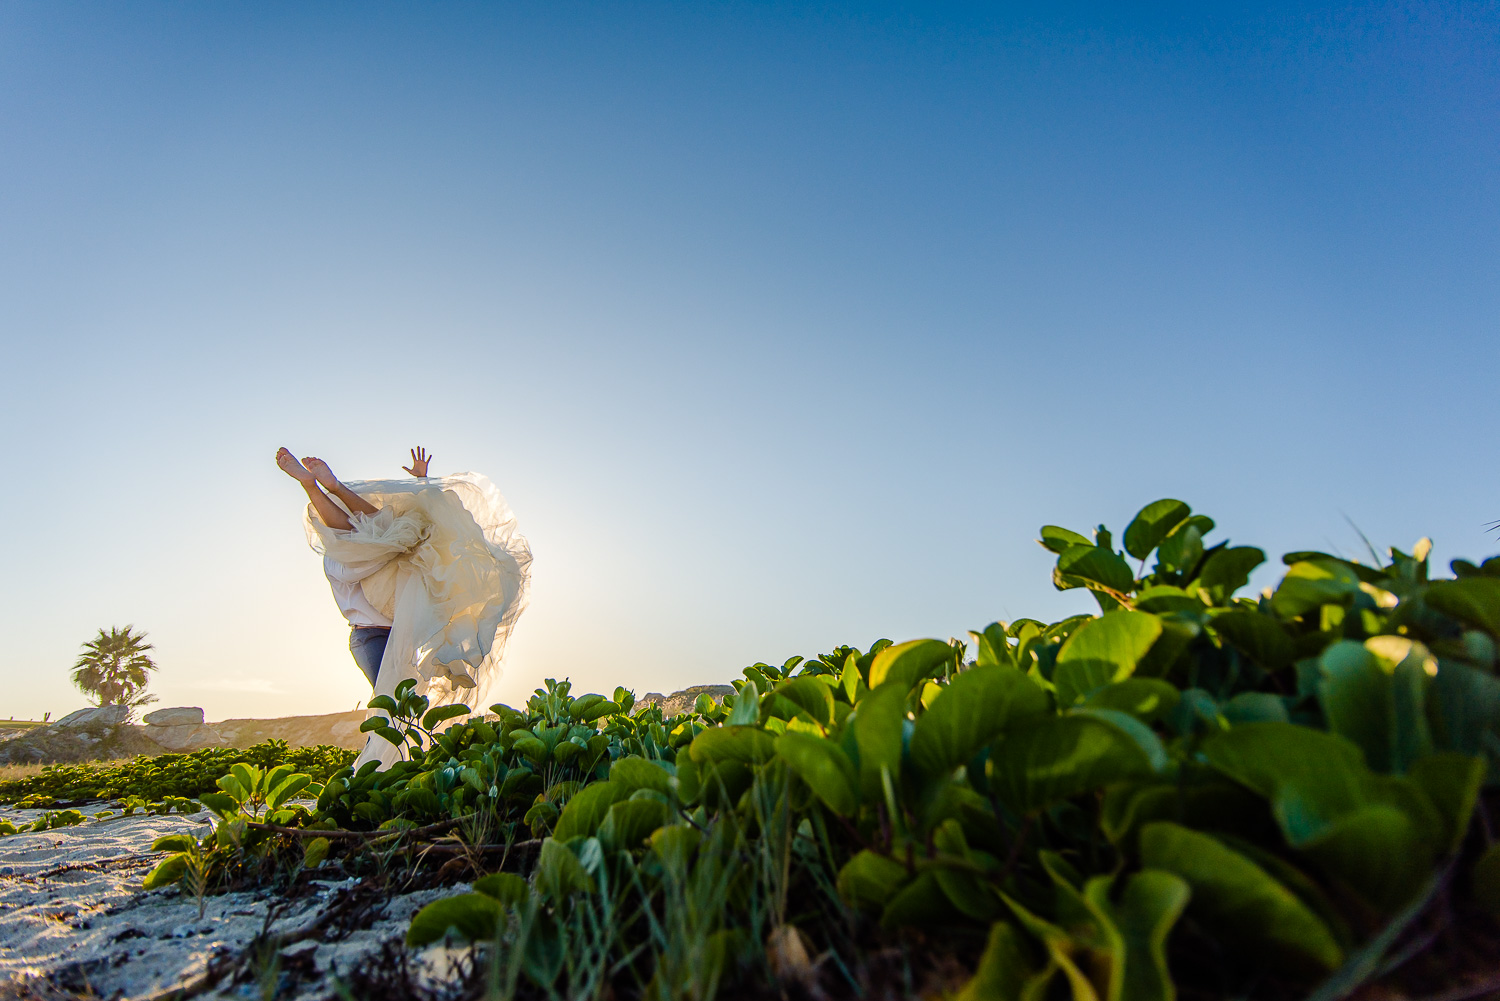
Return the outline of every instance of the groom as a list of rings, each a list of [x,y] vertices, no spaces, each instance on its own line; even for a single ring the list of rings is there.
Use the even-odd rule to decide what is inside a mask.
[[[356,663],[374,687],[392,626],[391,619],[370,604],[361,586],[362,575],[353,573],[349,568],[325,555],[324,568],[336,602],[351,627],[350,650]],[[301,484],[320,520],[331,529],[347,531],[354,527],[349,515],[374,515],[378,509],[349,489],[334,475],[326,462],[316,457],[305,457],[300,461],[284,446],[276,454],[277,466]],[[431,456],[419,447],[411,450],[412,465],[402,469],[414,477],[426,478]],[[343,507],[333,501],[329,494],[343,502]]]

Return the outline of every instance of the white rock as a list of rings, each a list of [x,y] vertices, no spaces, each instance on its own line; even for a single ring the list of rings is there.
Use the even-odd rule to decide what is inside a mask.
[[[118,725],[127,721],[131,713],[131,707],[124,705],[115,704],[79,710],[69,714],[52,725],[58,728],[77,728]]]
[[[142,719],[147,726],[178,726],[204,723],[205,718],[204,709],[197,707],[177,707],[160,709],[147,714]]]

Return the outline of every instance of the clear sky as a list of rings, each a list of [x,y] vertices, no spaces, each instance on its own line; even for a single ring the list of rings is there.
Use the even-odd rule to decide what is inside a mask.
[[[66,677],[80,645],[101,626],[135,624],[155,641],[162,705],[203,705],[210,718],[350,710],[366,696],[341,620],[299,526],[301,492],[271,462],[278,446],[325,457],[346,478],[397,475],[411,444],[431,449],[436,471],[481,470],[506,492],[536,553],[533,600],[513,639],[504,695],[520,699],[545,676],[571,676],[579,690],[665,690],[730,678],[745,664],[877,639],[959,634],[998,618],[1058,616],[1091,603],[1050,588],[1050,557],[1032,541],[1042,523],[1115,528],[1160,495],[1185,498],[1239,544],[1361,552],[1353,522],[1380,548],[1433,536],[1439,561],[1497,551],[1500,300],[1500,8],[1496,4],[1150,5],[90,3],[0,5],[0,307],[9,571],[0,578],[4,715],[60,714],[85,704]]]

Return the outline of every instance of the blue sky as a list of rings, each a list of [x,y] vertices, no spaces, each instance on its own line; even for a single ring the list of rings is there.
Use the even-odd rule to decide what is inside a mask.
[[[324,456],[346,477],[394,475],[413,443],[433,450],[437,471],[484,471],[507,493],[536,552],[534,598],[515,635],[504,695],[519,699],[543,677],[570,675],[581,689],[663,690],[730,678],[742,665],[886,637],[949,636],[1003,617],[1064,615],[1088,600],[1051,590],[1048,555],[1032,542],[1041,523],[1120,528],[1148,500],[1181,496],[1241,545],[1362,550],[1353,522],[1381,547],[1433,536],[1439,561],[1497,551],[1495,356],[1500,304],[1500,7],[1494,4],[1323,7],[661,4],[27,4],[0,8],[0,318],[8,377],[0,405],[13,475],[0,500],[15,559],[0,587],[7,716],[81,706],[66,671],[96,627],[133,622],[156,641],[163,705],[204,705],[211,718],[348,710],[364,697],[337,613],[299,528],[300,493],[270,462],[277,446]]]

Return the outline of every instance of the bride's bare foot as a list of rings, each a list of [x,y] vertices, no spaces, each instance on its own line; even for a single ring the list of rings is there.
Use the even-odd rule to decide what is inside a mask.
[[[276,454],[276,463],[284,472],[304,485],[314,482],[316,476],[301,464],[286,447],[282,447]]]
[[[339,481],[325,461],[319,458],[310,456],[302,458],[302,464],[325,489],[332,490],[341,485]]]

